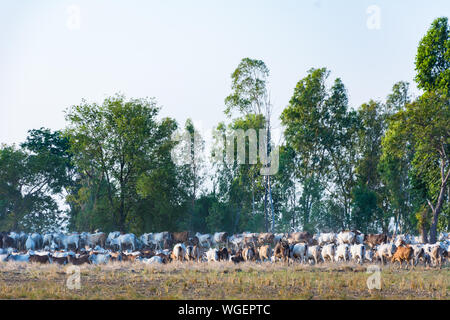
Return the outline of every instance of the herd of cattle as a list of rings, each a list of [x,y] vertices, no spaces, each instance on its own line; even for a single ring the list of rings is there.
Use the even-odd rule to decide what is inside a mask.
[[[128,261],[154,264],[162,264],[174,261],[232,261],[236,263],[247,261],[268,261],[272,262],[282,261],[286,262],[297,261],[305,264],[327,262],[352,261],[361,264],[365,262],[398,263],[402,266],[404,261],[414,267],[419,263],[429,266],[441,266],[450,259],[450,234],[441,233],[436,244],[420,243],[419,237],[407,235],[398,235],[390,237],[386,234],[364,234],[355,230],[336,233],[322,233],[313,235],[307,232],[279,233],[243,233],[229,236],[227,232],[218,232],[214,234],[192,234],[188,232],[174,232],[146,233],[138,237],[131,233],[112,232],[108,234],[99,231],[67,234],[59,233],[49,233],[45,234],[17,232],[0,232],[0,262],[14,261],[21,262],[51,263],[80,265],[85,263],[92,264],[103,264],[112,261]]]

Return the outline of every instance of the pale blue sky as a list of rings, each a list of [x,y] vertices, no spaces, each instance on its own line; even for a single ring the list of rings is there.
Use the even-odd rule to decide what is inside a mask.
[[[210,128],[223,119],[223,100],[230,91],[230,75],[242,57],[261,58],[271,70],[270,87],[276,126],[279,113],[287,105],[297,81],[306,75],[307,70],[313,67],[328,67],[332,72],[331,77],[341,77],[348,90],[352,108],[371,99],[384,99],[395,82],[402,80],[413,82],[415,53],[418,43],[435,17],[450,15],[450,1],[372,0],[339,1],[335,0],[223,1],[172,0],[154,1],[36,1],[2,0],[0,5],[0,142],[10,143],[24,141],[28,129],[43,127],[59,129],[65,126],[63,110],[85,98],[90,101],[101,101],[104,97],[120,91],[131,97],[155,97],[163,107],[162,115],[175,117],[182,124],[188,116],[205,128]],[[377,5],[381,11],[380,30],[372,30],[367,27],[367,7]],[[71,4],[80,8],[80,28],[73,30],[66,25],[69,18],[68,8]]]

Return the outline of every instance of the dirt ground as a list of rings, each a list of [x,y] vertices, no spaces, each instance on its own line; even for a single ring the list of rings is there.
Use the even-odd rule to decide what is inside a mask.
[[[367,272],[368,263],[362,266],[349,263],[313,266],[297,264],[245,263],[235,265],[227,262],[209,263],[178,262],[165,265],[147,265],[140,263],[122,263],[118,262],[100,266],[84,265],[78,269],[72,270],[67,266],[7,262],[0,264],[0,299],[194,299],[198,300],[217,299],[446,299],[450,299],[450,269],[448,265],[442,268],[426,268],[422,266],[407,270],[394,266],[380,266],[381,290],[376,289],[368,290],[367,279],[377,274]],[[79,289],[77,289],[77,278],[79,281]]]

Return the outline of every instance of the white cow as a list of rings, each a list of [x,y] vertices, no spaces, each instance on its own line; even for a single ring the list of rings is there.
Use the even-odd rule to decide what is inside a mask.
[[[365,260],[371,262],[373,261],[374,253],[371,249],[370,247],[366,246],[365,247]]]
[[[383,265],[384,265],[385,259],[391,259],[396,250],[396,245],[392,243],[384,243],[386,244],[382,244],[376,247],[376,253],[375,255],[376,259],[380,259],[381,260]]]
[[[315,264],[318,264],[319,260],[321,256],[321,247],[318,245],[314,245],[312,246],[308,246],[307,249],[306,259],[307,261],[312,260],[314,260]]]
[[[341,244],[337,246],[336,251],[335,257],[335,261],[338,262],[341,260],[345,261],[345,262],[349,260],[349,251],[350,245],[346,243],[345,244]]]
[[[215,261],[219,261],[219,253],[218,249],[212,248],[210,248],[206,253],[206,258],[208,262]]]
[[[334,259],[335,254],[336,246],[335,244],[326,244],[328,245],[324,245],[321,252],[322,259],[324,262],[327,261],[333,261]]]
[[[323,233],[319,235],[317,240],[319,245],[322,246],[326,244],[330,244],[335,242],[336,240],[336,234],[334,233]]]
[[[342,231],[344,232],[340,232],[337,236],[337,243],[340,244],[352,244],[354,243],[356,234],[351,231]]]
[[[177,243],[174,247],[172,253],[172,259],[176,261],[183,261],[185,257],[186,253],[186,248],[184,244],[185,243]]]
[[[359,264],[362,264],[364,260],[365,256],[365,246],[362,244],[355,244],[350,247],[350,251],[352,259],[353,260],[356,262],[359,262]]]
[[[297,259],[301,262],[304,263],[306,262],[307,246],[306,244],[302,243],[297,243],[291,247],[290,253],[291,257],[293,260]]]
[[[212,243],[212,235],[210,234],[202,234],[198,232],[195,234],[195,238],[196,236],[198,240],[198,244],[202,247],[204,247],[208,246],[208,248],[210,248]]]

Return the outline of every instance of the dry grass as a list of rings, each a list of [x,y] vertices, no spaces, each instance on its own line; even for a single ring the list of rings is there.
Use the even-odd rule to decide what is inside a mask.
[[[428,269],[419,266],[412,270],[401,270],[397,267],[385,266],[381,272],[382,290],[369,291],[366,284],[367,279],[370,275],[366,272],[367,265],[361,266],[349,263],[312,266],[297,264],[292,265],[264,263],[246,263],[235,265],[231,263],[198,263],[188,262],[163,265],[146,265],[139,263],[112,263],[101,266],[85,265],[81,267],[81,290],[68,289],[66,282],[69,275],[65,273],[68,266],[28,264],[9,262],[0,264],[0,299],[450,299],[450,269],[446,267],[442,269]]]

